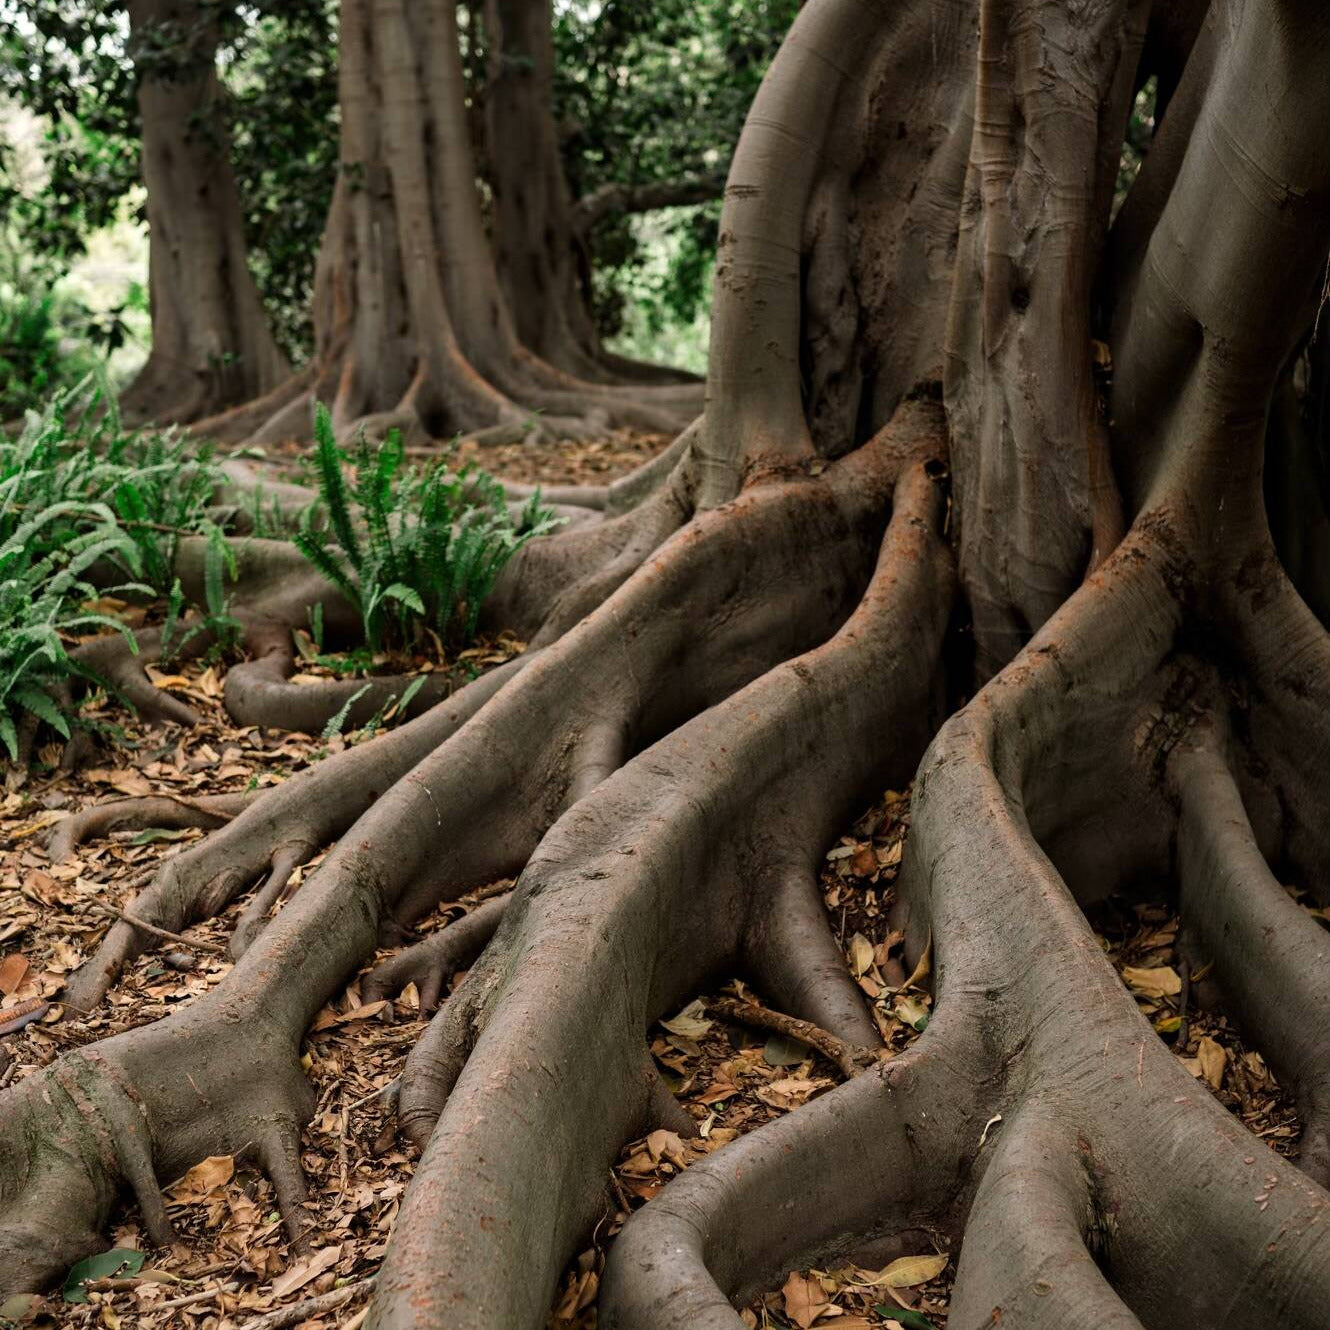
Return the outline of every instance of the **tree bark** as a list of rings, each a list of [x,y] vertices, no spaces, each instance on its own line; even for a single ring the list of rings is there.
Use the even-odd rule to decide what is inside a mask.
[[[404,428],[418,440],[471,432],[488,441],[511,441],[528,435],[593,434],[614,423],[661,431],[676,430],[696,413],[701,394],[689,385],[628,390],[578,377],[537,354],[521,337],[522,326],[561,348],[560,360],[575,357],[578,297],[570,268],[540,291],[523,286],[520,304],[509,304],[480,208],[454,7],[445,0],[342,0],[339,89],[342,112],[341,167],[316,273],[314,366],[305,374],[268,397],[200,427],[226,438],[270,439],[307,434],[311,399],[330,401],[337,430]],[[520,137],[502,146],[540,167],[531,206],[550,207],[568,245],[566,192],[554,157],[532,155]],[[520,92],[516,98],[530,132],[550,118],[534,99]],[[511,197],[503,237],[521,229],[522,202]],[[531,273],[531,264],[509,254],[511,271]],[[562,255],[557,243],[545,255]]]
[[[0,1277],[8,1288],[59,1275],[97,1243],[119,1185],[134,1189],[154,1241],[170,1237],[156,1183],[202,1157],[256,1141],[293,1227],[300,1213],[299,1129],[312,1113],[299,1039],[321,1004],[412,920],[488,881],[520,875],[503,907],[369,972],[375,994],[412,981],[439,998],[459,957],[472,962],[402,1067],[398,1124],[423,1151],[375,1286],[375,1330],[538,1330],[561,1272],[604,1212],[604,1180],[622,1147],[672,1114],[643,1033],[724,974],[756,982],[775,1007],[859,1048],[875,1034],[822,907],[817,876],[828,847],[867,798],[914,776],[911,826],[891,911],[911,968],[928,953],[934,1015],[912,1048],[693,1165],[631,1218],[610,1252],[597,1318],[609,1330],[740,1330],[735,1305],[796,1269],[830,1268],[872,1238],[925,1227],[960,1251],[949,1322],[959,1328],[1322,1327],[1330,1300],[1330,994],[1325,930],[1283,890],[1287,880],[1330,902],[1330,636],[1285,570],[1270,528],[1263,472],[1277,460],[1270,410],[1323,300],[1330,247],[1330,15],[1315,0],[1213,0],[1153,145],[1107,244],[1112,171],[1149,15],[1135,2],[1076,7],[1039,0],[810,0],[772,67],[739,146],[724,209],[707,411],[660,463],[602,497],[598,518],[522,550],[491,607],[532,649],[401,728],[284,781],[161,868],[70,986],[78,1006],[97,1003],[146,941],[130,917],[172,935],[252,891],[234,972],[167,1020],[67,1054],[0,1096]],[[1295,1095],[1302,1134],[1295,1160],[1275,1153],[1185,1070],[1122,984],[1084,910],[1144,882],[1174,899],[1233,1020]],[[314,597],[347,611],[256,542],[245,548],[245,607],[274,621]],[[276,918],[267,914],[300,862],[332,849]],[[452,309],[489,297],[450,271]],[[1286,539],[1316,510],[1281,507]]]
[[[232,171],[215,64],[217,41],[216,21],[194,0],[130,0],[128,7],[138,80],[138,101],[142,124],[142,175],[147,190],[152,346],[148,361],[124,395],[122,410],[128,421],[190,422],[268,392],[291,372],[269,329],[257,289],[247,267],[240,202]]]

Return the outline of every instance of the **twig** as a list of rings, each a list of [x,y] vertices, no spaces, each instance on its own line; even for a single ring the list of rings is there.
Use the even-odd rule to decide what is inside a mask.
[[[489,884],[469,894],[468,899],[473,900],[477,903],[482,903],[487,900],[508,894],[514,889],[512,881],[502,881]]]
[[[377,1098],[387,1096],[394,1092],[398,1086],[399,1078],[394,1078],[392,1081],[345,1106],[345,1112],[349,1112]]]
[[[244,1323],[238,1330],[285,1330],[311,1317],[340,1306],[357,1295],[372,1288],[376,1277],[372,1276],[363,1280],[336,1289],[264,1315],[256,1319]]]
[[[839,1068],[847,1079],[854,1078],[879,1060],[879,1053],[875,1050],[854,1045],[811,1023],[761,1007],[753,1003],[730,998],[708,999],[707,1006],[715,1014],[742,1024],[774,1031],[806,1045],[821,1053]]]
[[[215,1298],[222,1294],[237,1291],[239,1287],[238,1283],[233,1282],[225,1284],[218,1285],[211,1289],[202,1290],[182,1297],[152,1304],[151,1308],[153,1312],[173,1310]]]
[[[90,902],[90,907],[95,911],[130,925],[155,937],[197,950],[226,955],[226,949],[224,945],[207,940],[194,939],[161,928],[137,917],[126,911],[118,911],[99,902]]]

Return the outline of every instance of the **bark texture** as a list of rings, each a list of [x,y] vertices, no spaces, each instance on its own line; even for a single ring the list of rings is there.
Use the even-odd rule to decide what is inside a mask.
[[[340,26],[341,163],[316,273],[314,315],[316,350],[312,366],[265,396],[199,427],[221,438],[267,440],[307,434],[311,400],[329,401],[337,430],[400,428],[417,441],[469,432],[494,443],[534,436],[581,435],[619,424],[671,433],[697,414],[699,389],[684,384],[627,390],[576,375],[594,369],[587,356],[577,357],[579,298],[561,250],[568,248],[566,187],[561,180],[548,110],[546,83],[498,77],[499,105],[521,121],[503,127],[503,152],[522,158],[500,183],[507,200],[497,218],[498,255],[510,275],[505,293],[481,208],[459,48],[455,7],[444,0],[342,0]],[[539,49],[540,21],[547,22],[540,7],[515,2],[494,13],[508,43],[531,48],[547,73],[553,54]],[[560,273],[533,276],[533,266],[558,260]],[[537,353],[557,346],[559,365]],[[538,239],[531,230],[548,225],[552,236]]]
[[[949,1324],[959,1328],[1323,1327],[1330,1298],[1330,943],[1283,882],[1330,901],[1330,638],[1278,552],[1311,546],[1315,505],[1267,504],[1290,368],[1308,360],[1330,246],[1330,15],[1311,0],[1215,0],[1173,45],[1144,46],[1155,16],[1136,2],[810,0],[772,68],[741,141],[726,198],[706,414],[661,461],[598,497],[589,521],[523,550],[493,605],[533,648],[390,734],[325,761],[243,807],[180,810],[180,818],[230,820],[164,864],[72,986],[79,1006],[100,1001],[129,956],[252,890],[233,975],[168,1020],[68,1054],[0,1097],[0,1275],[7,1289],[54,1277],[94,1245],[119,1191],[132,1190],[157,1241],[167,1237],[157,1182],[204,1156],[257,1141],[289,1217],[299,1214],[298,1134],[312,1107],[298,1059],[301,1034],[327,997],[413,919],[482,883],[517,875],[514,891],[368,974],[375,994],[415,982],[436,1012],[401,1074],[399,1127],[423,1152],[378,1280],[368,1323],[380,1330],[537,1330],[563,1267],[604,1211],[604,1177],[626,1140],[678,1114],[648,1057],[646,1030],[721,974],[743,974],[778,1008],[860,1051],[878,1038],[824,918],[815,873],[828,844],[871,793],[914,776],[912,824],[894,907],[910,966],[931,947],[934,1018],[908,1053],[872,1065],[823,1097],[694,1164],[632,1218],[612,1249],[598,1315],[613,1330],[738,1330],[741,1299],[883,1236],[926,1227],[961,1245]],[[1303,1139],[1296,1161],[1273,1154],[1180,1066],[1119,981],[1083,908],[1142,880],[1167,883],[1234,1019],[1297,1097]],[[1172,51],[1169,108],[1111,233],[1109,180],[1143,49]],[[277,625],[292,583],[257,545],[248,602]],[[293,868],[334,847],[274,918]],[[133,816],[109,809],[72,835]]]
[[[149,358],[120,404],[127,420],[189,423],[271,391],[291,373],[269,329],[258,292],[248,269],[240,201],[232,171],[215,62],[217,42],[215,17],[194,0],[129,0],[131,44],[139,77],[137,94],[142,126],[141,170],[147,191],[152,347]]]

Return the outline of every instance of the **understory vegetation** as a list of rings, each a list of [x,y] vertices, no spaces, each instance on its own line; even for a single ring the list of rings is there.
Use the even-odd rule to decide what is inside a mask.
[[[0,741],[15,762],[32,750],[32,730],[43,723],[67,740],[79,718],[70,686],[113,687],[76,649],[99,633],[117,634],[137,653],[135,625],[152,622],[160,639],[157,657],[167,665],[203,634],[216,655],[234,645],[240,625],[229,612],[238,558],[227,535],[237,513],[217,504],[226,482],[212,450],[171,431],[125,429],[106,389],[85,383],[54,395],[43,413],[31,412],[21,429],[0,439]],[[315,426],[318,444],[308,468],[315,483],[306,507],[287,517],[265,509],[263,488],[255,488],[241,511],[252,537],[290,541],[354,606],[362,617],[367,651],[354,655],[357,667],[372,670],[375,655],[385,649],[442,660],[472,645],[483,603],[504,565],[527,541],[557,528],[558,521],[533,492],[515,514],[508,509],[502,484],[471,463],[450,472],[447,449],[424,466],[408,466],[399,434],[391,433],[375,447],[361,434],[349,453],[336,444],[326,409],[319,406]],[[189,615],[177,567],[182,540],[202,541],[202,584],[198,610]]]
[[[0,803],[0,1235],[0,1313],[30,1320],[56,1289],[72,1325],[254,1330],[351,1316],[344,1330],[941,1330],[1324,1330],[1330,1291],[1330,334],[1330,10],[1322,0],[661,0],[254,0],[0,0],[1,83],[51,130],[62,164],[10,219],[66,258],[138,160],[149,228],[151,353],[118,402],[58,404],[3,434],[0,748],[34,767]],[[711,286],[706,374],[629,358],[617,336],[697,315]],[[91,765],[89,725],[126,727]],[[153,1291],[148,1269],[199,1282]]]

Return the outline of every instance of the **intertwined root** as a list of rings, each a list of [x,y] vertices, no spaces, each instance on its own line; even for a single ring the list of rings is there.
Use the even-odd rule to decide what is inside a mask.
[[[1227,694],[1208,665],[1178,652],[1192,590],[1165,521],[1145,521],[1019,658],[943,728],[921,766],[901,888],[903,922],[917,950],[931,935],[937,987],[934,1020],[899,1068],[861,1079],[693,1167],[631,1221],[613,1250],[600,1305],[608,1327],[738,1329],[731,1300],[882,1230],[923,1222],[965,1230],[949,1319],[958,1326],[1085,1327],[1177,1324],[1319,1326],[1330,1294],[1330,1198],[1309,1175],[1324,1176],[1324,935],[1288,898],[1266,867],[1230,768],[1235,759],[1259,770],[1258,756],[1225,739]],[[1310,1118],[1301,1171],[1246,1133],[1167,1052],[1123,988],[1076,905],[1170,862],[1176,835],[1184,920],[1201,931],[1236,1014],[1292,1081]],[[770,1232],[750,1217],[774,1212],[778,1197],[811,1196]],[[892,1159],[866,1202],[861,1160]],[[824,1157],[832,1129],[860,1147]],[[1274,986],[1281,977],[1292,986],[1277,1009]],[[925,1076],[923,1096],[902,1091]]]
[[[199,845],[169,859],[130,913],[168,932],[216,912],[254,884],[262,884],[237,935],[244,955],[218,988],[161,1022],[71,1054],[0,1099],[0,1207],[9,1251],[48,1215],[76,1210],[80,1218],[4,1268],[6,1288],[48,1278],[89,1250],[121,1184],[131,1184],[152,1218],[156,1177],[173,1176],[205,1154],[254,1147],[294,1225],[303,1193],[297,1146],[311,1098],[299,1066],[299,1039],[321,1006],[374,950],[382,933],[479,884],[520,871],[550,825],[634,753],[777,663],[835,632],[867,579],[904,447],[888,438],[819,478],[767,485],[686,528],[576,629],[479,680],[412,723],[312,768],[264,795]],[[135,925],[120,923],[70,987],[71,1004],[89,1008],[144,943]],[[265,918],[296,866],[334,839],[337,846],[274,918]],[[639,1036],[634,1071],[645,1102],[655,1091]],[[797,665],[781,685],[795,699],[804,689]],[[903,674],[931,679],[931,661],[922,658]],[[936,642],[946,609],[924,616]],[[928,427],[936,435],[936,409],[922,406]],[[85,1087],[73,1109],[68,1084]]]
[[[820,1017],[851,1041],[863,1037],[863,1010],[853,1014],[849,975],[825,971],[817,949],[772,952],[788,936],[771,927],[771,913],[787,900],[780,884],[807,878],[827,842],[868,788],[907,775],[927,735],[951,588],[950,563],[939,537],[942,494],[921,464],[906,472],[872,583],[851,618],[828,643],[771,670],[642,753],[569,810],[540,842],[491,945],[415,1047],[403,1075],[398,1115],[409,1135],[429,1142],[380,1281],[374,1324],[393,1327],[538,1325],[560,1268],[603,1205],[604,1178],[621,1145],[650,1120],[652,1075],[642,1039],[649,1022],[727,966],[770,974],[772,999],[796,1015]],[[486,1273],[519,1269],[524,1279],[495,1281]],[[878,730],[892,738],[884,745],[863,741]]]

